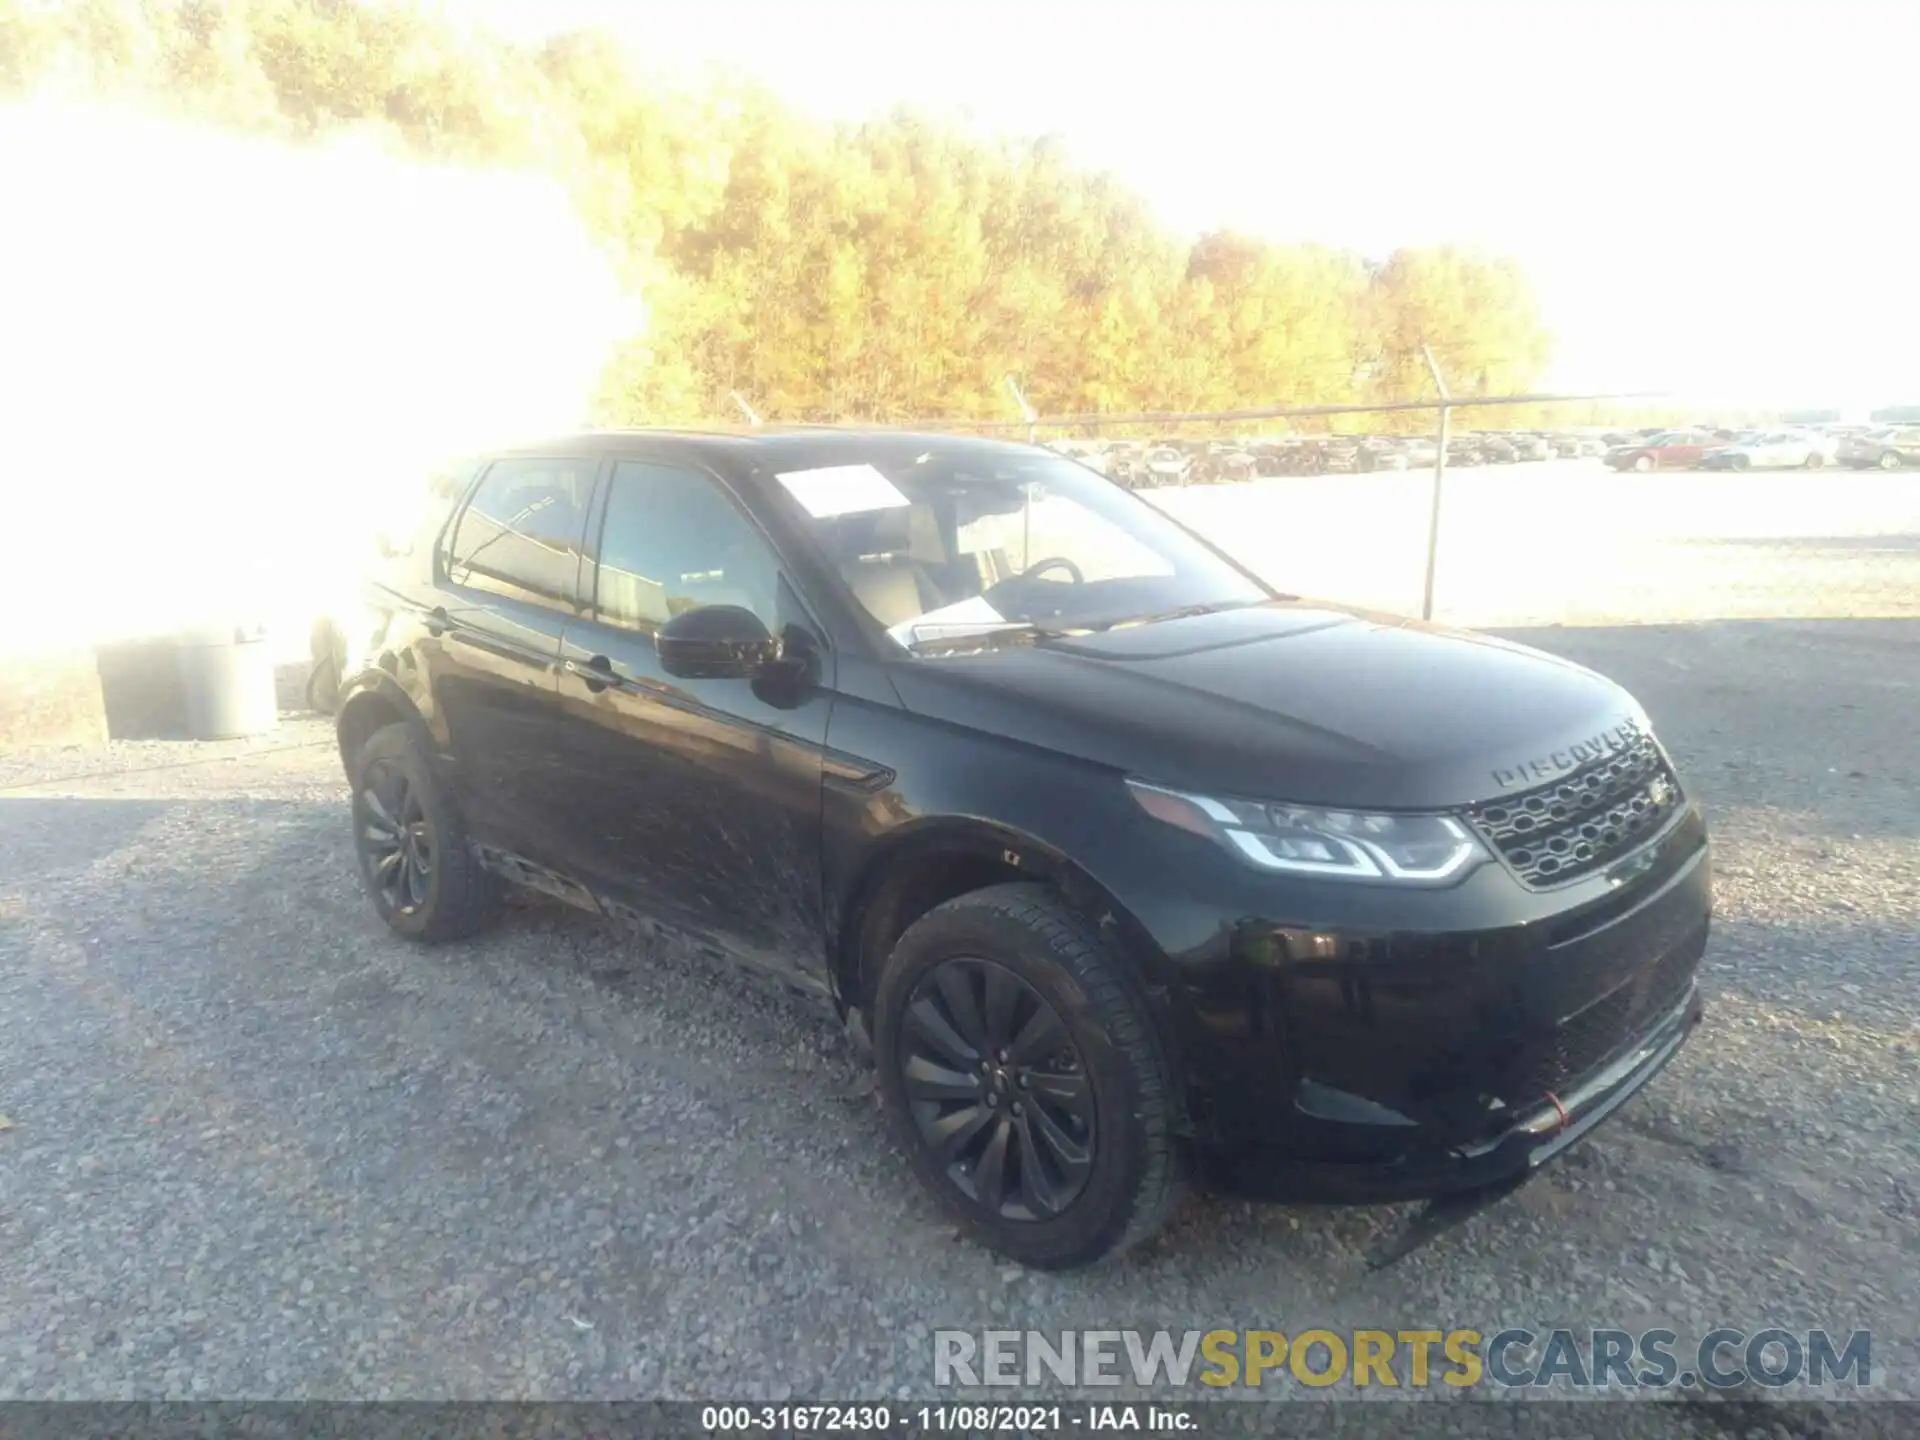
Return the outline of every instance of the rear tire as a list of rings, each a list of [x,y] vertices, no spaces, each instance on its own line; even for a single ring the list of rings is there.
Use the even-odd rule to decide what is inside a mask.
[[[884,1103],[918,1178],[962,1231],[979,1243],[1035,1269],[1070,1269],[1135,1245],[1157,1231],[1183,1191],[1185,1158],[1178,1145],[1174,1081],[1143,991],[1094,927],[1043,886],[1014,883],[976,891],[940,905],[907,928],[889,957],[877,987],[875,1051]]]
[[[350,770],[355,845],[362,880],[380,918],[397,934],[419,943],[441,943],[472,935],[490,923],[500,910],[501,886],[497,878],[481,866],[468,841],[465,825],[453,800],[434,774],[425,737],[417,724],[395,722],[374,732],[355,754]]]

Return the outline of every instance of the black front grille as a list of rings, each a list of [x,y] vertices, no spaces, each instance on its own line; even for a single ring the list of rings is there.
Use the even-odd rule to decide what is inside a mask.
[[[1541,889],[1589,873],[1626,854],[1653,835],[1682,804],[1681,789],[1651,735],[1642,735],[1626,748],[1535,789],[1483,803],[1467,813],[1477,832],[1501,855],[1529,888]]]

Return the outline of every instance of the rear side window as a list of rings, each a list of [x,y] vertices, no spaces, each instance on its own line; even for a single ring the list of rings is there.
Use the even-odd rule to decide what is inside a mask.
[[[572,600],[577,573],[584,522],[593,476],[593,463],[583,459],[515,459],[496,462],[485,474],[453,530],[445,555],[446,577],[452,583],[543,604],[563,604]]]

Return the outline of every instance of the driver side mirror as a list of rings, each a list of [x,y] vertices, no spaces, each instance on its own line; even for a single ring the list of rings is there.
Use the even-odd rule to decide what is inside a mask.
[[[782,647],[755,612],[740,606],[720,604],[696,608],[672,617],[657,633],[656,646],[661,665],[668,674],[683,678],[736,679],[752,678],[781,657]]]

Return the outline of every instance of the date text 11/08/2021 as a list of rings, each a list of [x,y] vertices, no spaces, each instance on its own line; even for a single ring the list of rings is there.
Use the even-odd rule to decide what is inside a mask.
[[[1142,1402],[1118,1402],[1080,1405],[1004,1405],[957,1403],[894,1406],[857,1404],[720,1405],[702,1407],[701,1426],[708,1433],[791,1432],[941,1434],[1149,1431],[1159,1433],[1196,1433],[1201,1427],[1193,1409]]]

